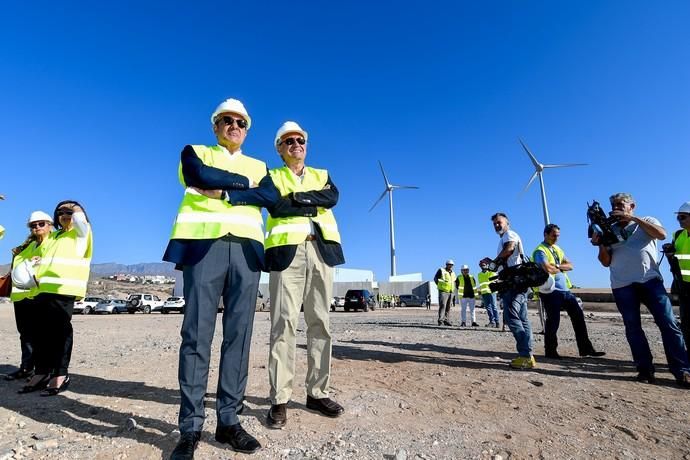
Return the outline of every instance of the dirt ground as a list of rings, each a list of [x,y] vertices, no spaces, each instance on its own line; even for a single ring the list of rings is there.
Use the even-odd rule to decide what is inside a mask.
[[[357,313],[332,312],[333,353],[332,394],[347,410],[338,420],[325,418],[306,410],[303,382],[306,366],[304,325],[300,325],[297,377],[286,430],[266,429],[264,417],[269,407],[267,373],[269,314],[257,311],[243,424],[265,446],[253,459],[358,459],[545,458],[623,458],[690,459],[690,391],[677,388],[667,369],[659,334],[650,317],[643,322],[658,366],[656,386],[631,381],[635,374],[620,318],[614,313],[596,313],[587,320],[594,346],[609,353],[603,358],[578,358],[572,330],[566,316],[561,324],[559,352],[569,358],[559,362],[543,359],[543,337],[535,334],[535,352],[539,365],[534,371],[511,371],[507,364],[515,354],[511,333],[487,328],[437,327],[435,310],[411,308]],[[0,459],[40,458],[57,459],[167,459],[179,436],[176,424],[178,406],[177,373],[180,315],[138,315],[74,316],[75,344],[71,368],[72,383],[68,391],[53,398],[17,394],[20,383],[0,380]],[[11,372],[19,360],[19,347],[11,303],[0,304],[0,373]],[[215,425],[214,400],[207,400],[207,421],[196,459],[245,458],[213,440]],[[209,391],[215,391],[221,327],[219,314]],[[487,323],[483,310],[479,310],[478,323]],[[539,319],[531,315],[536,332]]]

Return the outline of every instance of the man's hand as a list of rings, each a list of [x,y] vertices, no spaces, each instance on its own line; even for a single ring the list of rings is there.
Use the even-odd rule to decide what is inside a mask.
[[[615,218],[620,221],[634,221],[637,219],[631,213],[621,210],[614,210],[610,212],[610,216]]]
[[[196,192],[210,198],[216,199],[220,199],[222,196],[222,190],[204,190],[196,187],[192,187]]]
[[[591,239],[591,244],[595,246],[599,246],[600,244],[600,240],[601,236],[597,231],[593,232]]]

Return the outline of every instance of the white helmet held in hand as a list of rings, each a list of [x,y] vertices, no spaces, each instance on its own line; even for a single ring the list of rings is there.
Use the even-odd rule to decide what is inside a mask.
[[[38,282],[35,276],[34,263],[30,260],[25,260],[16,266],[12,271],[11,276],[13,285],[20,289],[27,290],[38,286]]]
[[[251,119],[247,111],[240,100],[230,98],[232,99],[227,99],[220,104],[216,108],[211,116],[211,123],[215,125],[216,119],[219,115],[225,113],[233,113],[239,115],[245,119],[247,123],[247,132],[251,126]]]

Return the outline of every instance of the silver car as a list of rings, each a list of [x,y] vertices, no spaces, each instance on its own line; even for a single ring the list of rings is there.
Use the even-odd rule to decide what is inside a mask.
[[[161,309],[161,314],[167,314],[174,311],[181,313],[184,313],[185,302],[183,297],[172,296],[168,298],[164,303]]]
[[[127,311],[126,304],[126,300],[116,299],[109,300],[104,300],[98,303],[95,307],[93,311],[96,314],[115,314],[124,313]]]

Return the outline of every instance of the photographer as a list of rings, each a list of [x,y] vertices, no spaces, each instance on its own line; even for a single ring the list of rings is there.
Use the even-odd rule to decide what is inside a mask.
[[[500,294],[503,304],[504,324],[508,325],[516,341],[516,346],[519,356],[511,361],[510,366],[517,369],[530,369],[536,367],[536,361],[532,354],[532,335],[531,324],[528,318],[527,303],[527,289],[520,290],[512,288],[504,291]],[[519,235],[510,228],[510,223],[505,213],[496,213],[491,218],[495,232],[501,237],[498,248],[498,256],[494,259],[486,258],[479,262],[498,266],[512,267],[520,264],[525,260],[522,242]]]
[[[688,358],[690,361],[690,238],[689,234],[690,230],[690,202],[685,202],[676,214],[677,219],[681,229],[675,232],[672,244],[664,244],[664,252],[666,253],[674,275],[674,283],[678,290],[680,305],[680,310],[681,328],[687,349]]]
[[[652,217],[634,217],[635,202],[632,196],[626,193],[616,193],[609,198],[612,208],[610,215],[619,221],[612,227],[623,236],[623,240],[610,246],[599,245],[602,235],[594,233],[591,240],[593,244],[599,246],[598,258],[602,265],[610,269],[611,286],[616,304],[624,322],[627,338],[638,372],[637,381],[655,383],[653,360],[649,345],[641,325],[640,308],[641,303],[646,305],[660,330],[669,367],[680,386],[690,388],[690,368],[682,335],[675,321],[669,297],[663,285],[663,281],[656,258],[657,249],[656,240],[666,239],[666,231],[658,220]]]
[[[556,244],[560,235],[560,228],[554,224],[549,224],[543,229],[544,241],[534,250],[532,259],[553,277],[553,288],[548,290],[540,289],[539,296],[543,303],[546,314],[544,343],[545,347],[545,357],[552,359],[562,359],[557,350],[558,345],[557,334],[560,322],[560,310],[566,310],[571,320],[580,356],[589,356],[598,357],[606,354],[595,350],[589,338],[584,314],[576,298],[570,291],[572,285],[566,272],[573,269],[572,263],[567,259],[563,250]]]

